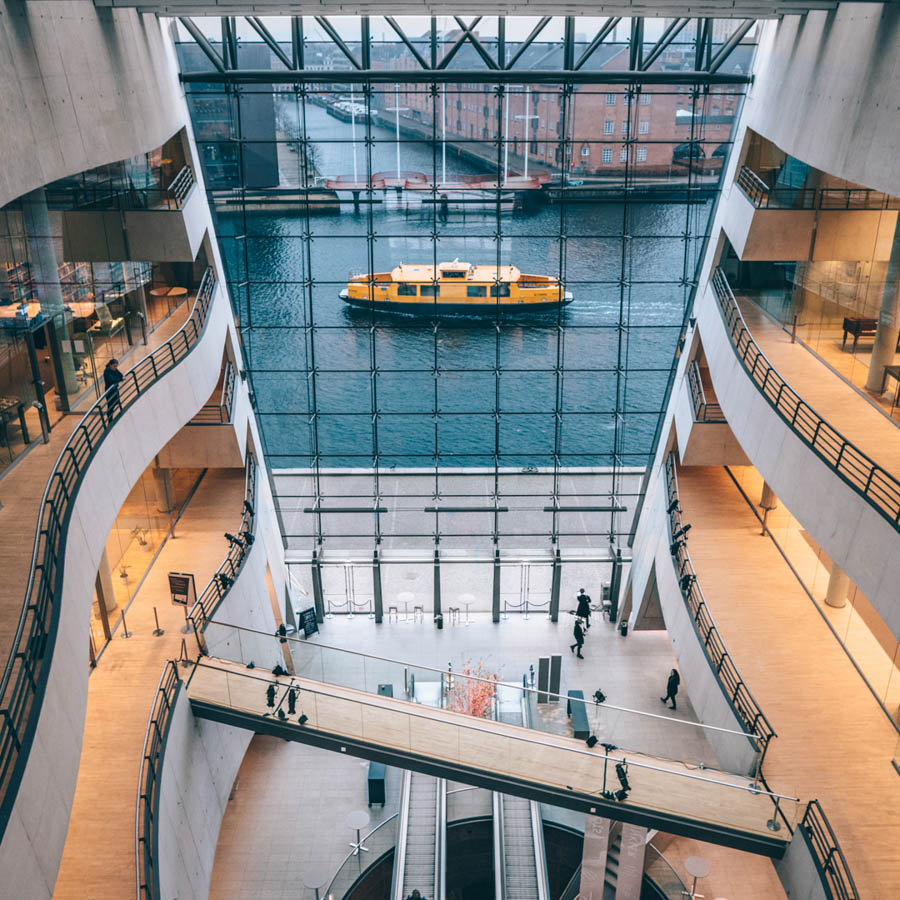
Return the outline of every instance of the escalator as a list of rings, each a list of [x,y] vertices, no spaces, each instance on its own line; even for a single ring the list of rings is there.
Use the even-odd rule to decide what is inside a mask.
[[[398,836],[394,862],[391,900],[405,900],[416,889],[424,900],[444,900],[446,892],[445,883],[446,859],[446,779],[407,770],[404,774],[400,803]],[[417,682],[413,688],[415,700],[426,705],[441,706],[441,683]]]
[[[496,900],[549,900],[549,892],[540,804],[523,798],[495,792],[493,796],[494,842],[495,865],[494,870]],[[508,724],[530,727],[530,711],[526,695],[518,685],[499,684],[497,688],[497,719]]]

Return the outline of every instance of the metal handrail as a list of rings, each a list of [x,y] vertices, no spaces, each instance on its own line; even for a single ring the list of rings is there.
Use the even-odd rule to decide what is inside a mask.
[[[627,751],[616,747],[623,755],[617,756],[577,746],[566,745],[564,749],[568,753],[591,758],[598,762],[626,762],[630,768],[658,772],[668,776],[709,784],[714,784],[726,789],[766,796],[774,803],[783,800],[799,804],[799,798],[775,792],[755,782],[744,784],[736,783],[731,773],[723,773],[726,777],[720,779],[699,774],[695,771],[681,771],[656,765],[624,755]],[[202,658],[194,663],[188,682],[192,680],[198,669],[211,669],[229,676],[245,678],[282,687],[292,684],[302,693],[331,698],[336,695],[327,689],[341,686],[305,678],[303,684],[299,684],[292,675],[289,682],[278,680],[282,677],[263,672],[259,669],[232,671],[204,662]],[[482,733],[486,731],[492,732],[492,721],[485,719],[450,712],[455,716],[454,727],[463,730]],[[546,737],[563,737],[553,733],[536,731],[509,738],[525,744],[556,749],[561,746],[558,741],[549,741]],[[414,719],[427,719],[434,722],[433,717],[417,710],[430,709],[414,702],[393,698],[404,705],[404,714]],[[384,709],[384,697],[357,692],[363,695],[353,699],[353,703],[373,709]],[[700,771],[713,772],[718,771],[707,767]],[[431,712],[447,712],[435,709]]]
[[[332,897],[332,891],[345,866],[352,860],[358,860],[358,855],[353,852],[349,852],[344,858],[328,885],[324,892],[324,896],[328,898]],[[369,832],[362,836],[362,842],[366,844],[378,831],[398,818],[399,813],[394,813],[376,826]],[[432,900],[432,898],[426,898],[426,900]]]
[[[158,820],[160,767],[163,747],[166,739],[173,709],[179,688],[183,683],[178,672],[178,664],[173,661],[167,661],[157,687],[144,738],[138,781],[135,826],[135,859],[137,900],[155,900],[160,896],[154,863],[158,836],[155,831]]]
[[[707,605],[689,555],[686,540],[675,536],[684,534],[678,491],[674,451],[666,457],[665,468],[670,546],[682,596],[700,637],[702,648],[721,688],[742,725],[758,741],[760,754],[756,772],[761,771],[769,742],[777,736],[768,720],[744,682],[722,639]]]
[[[691,395],[694,421],[706,423],[724,423],[726,420],[718,403],[711,403],[707,401],[697,360],[693,360],[687,368],[687,376]]]
[[[415,669],[435,673],[439,679],[465,679],[483,682],[492,685],[496,685],[496,681],[492,679],[470,674],[464,674],[446,669],[440,669],[430,666],[362,652],[343,647],[337,647],[321,643],[317,640],[313,642],[288,634],[284,639],[289,643],[296,643],[303,646],[332,651],[359,657],[364,660],[371,660],[388,663],[403,667],[412,665]],[[683,719],[665,716],[647,711],[618,706],[604,701],[603,709],[627,713],[664,722],[689,726],[705,731],[714,731],[750,739],[755,739],[758,735],[750,731],[745,732]],[[524,686],[516,688],[526,696],[531,696],[535,702],[538,694],[545,696],[554,701],[569,703],[569,696]],[[221,626],[248,633],[272,637],[271,633],[231,623],[219,622]]]
[[[771,188],[748,166],[742,166],[735,181],[757,209],[792,210],[889,210],[900,209],[900,197],[867,188],[795,188],[791,187]]]
[[[37,725],[39,709],[34,703],[42,693],[52,659],[58,613],[57,602],[62,593],[65,547],[70,515],[85,472],[107,434],[139,397],[185,358],[197,344],[205,328],[216,282],[213,270],[209,267],[203,277],[189,318],[172,338],[127,372],[116,393],[107,392],[90,407],[65,443],[49,477],[41,500],[25,597],[16,628],[11,650],[0,681],[0,840],[5,830]]]
[[[727,279],[721,268],[716,268],[711,284],[734,350],[748,375],[789,428],[855,491],[866,499],[896,530],[900,531],[900,481],[879,466],[865,453],[849,441],[813,410],[783,379],[765,356],[748,329]]]
[[[233,413],[235,396],[235,387],[236,383],[235,376],[235,368],[230,360],[226,362],[225,373],[221,404],[221,408],[224,410],[225,422],[231,422]]]
[[[814,856],[821,881],[832,900],[859,900],[859,894],[845,857],[818,800],[812,800],[808,804],[799,826],[807,837]]]
[[[226,557],[217,569],[189,612],[187,618],[193,627],[198,646],[202,653],[207,653],[203,636],[204,630],[240,572],[255,539],[257,489],[258,485],[258,466],[252,453],[248,451],[245,469],[245,496],[241,521],[237,537],[240,542],[232,542]]]
[[[181,209],[185,200],[193,187],[195,183],[193,171],[190,166],[185,165],[179,172],[167,188],[166,193],[174,202],[177,209]]]

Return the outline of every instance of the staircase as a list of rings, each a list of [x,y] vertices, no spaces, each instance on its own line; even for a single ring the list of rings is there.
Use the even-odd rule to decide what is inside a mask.
[[[419,773],[409,773],[410,777],[407,819],[407,830],[402,882],[402,897],[408,897],[415,888],[427,900],[435,900],[435,859],[437,822],[436,813],[438,798],[438,778]]]

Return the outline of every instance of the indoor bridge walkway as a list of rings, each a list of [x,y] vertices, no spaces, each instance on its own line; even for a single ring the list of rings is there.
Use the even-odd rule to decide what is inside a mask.
[[[725,468],[681,467],[677,475],[683,521],[692,525],[687,546],[709,609],[736,666],[778,735],[768,749],[764,770],[770,783],[802,798],[817,798],[822,802],[852,871],[861,897],[894,897],[900,881],[900,781],[891,763],[899,739],[872,695],[771,541],[760,536],[760,524]]]
[[[900,422],[893,421],[839,376],[832,371],[800,343],[791,343],[790,334],[772,319],[753,300],[737,297],[740,311],[752,336],[777,372],[818,415],[889,473],[900,477]],[[830,355],[851,356],[839,350],[840,338],[836,337],[830,342],[823,342],[819,349],[826,359]],[[843,360],[839,358],[828,361],[839,371]],[[860,379],[864,379],[865,367],[858,364]],[[887,389],[892,390],[896,385],[889,379]]]
[[[589,749],[581,740],[421,705],[305,678],[272,675],[228,660],[203,657],[192,668],[186,690],[196,716],[229,724],[498,791],[771,856],[781,856],[791,836],[787,828],[769,829],[775,809],[772,796],[754,789],[748,778],[618,749],[608,756],[608,787],[619,788],[615,765],[627,758],[630,793],[620,801],[602,798],[606,758],[601,744]],[[797,803],[782,798],[781,809],[792,822],[797,818]],[[290,713],[292,687],[294,714]]]

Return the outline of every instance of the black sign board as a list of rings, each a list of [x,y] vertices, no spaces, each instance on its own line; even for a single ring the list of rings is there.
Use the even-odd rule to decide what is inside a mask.
[[[192,605],[196,602],[196,593],[194,579],[194,575],[190,573],[169,572],[168,577],[172,604],[185,606]]]
[[[313,634],[318,632],[318,625],[316,617],[315,607],[310,607],[306,609],[299,611],[298,615],[299,619],[299,627],[302,628],[305,638]]]

